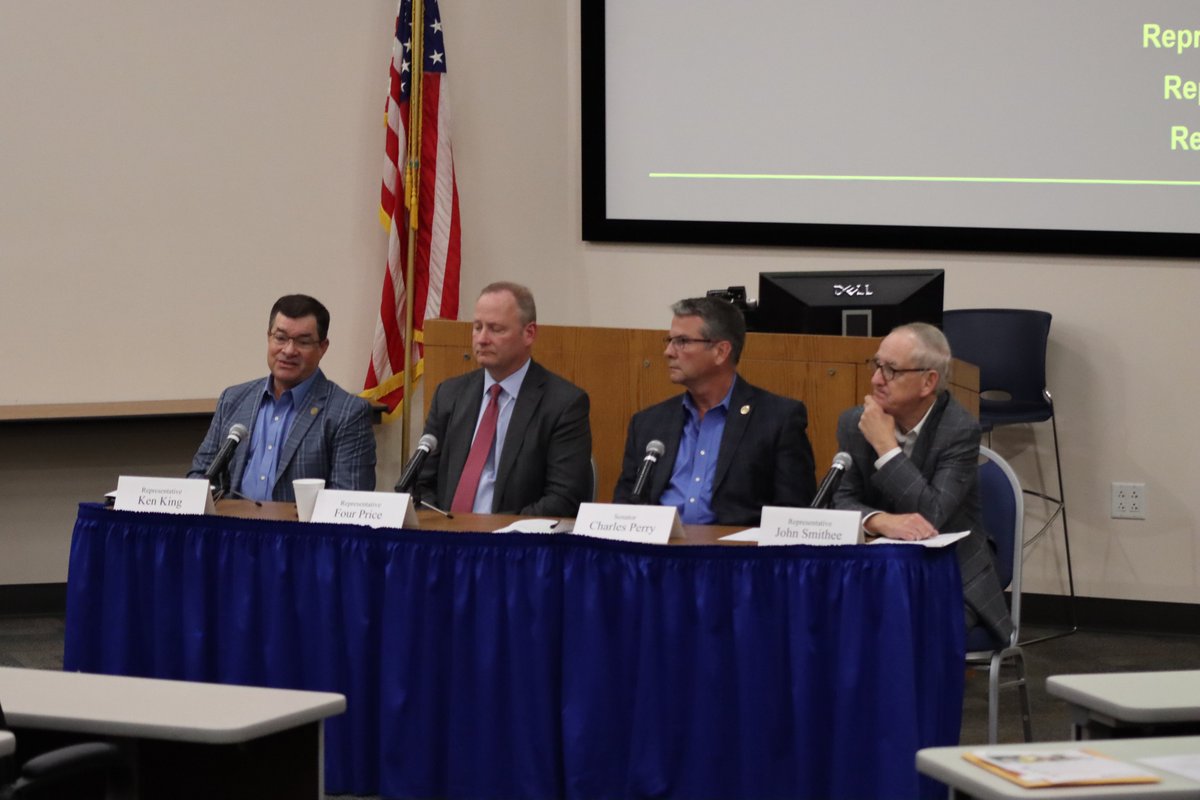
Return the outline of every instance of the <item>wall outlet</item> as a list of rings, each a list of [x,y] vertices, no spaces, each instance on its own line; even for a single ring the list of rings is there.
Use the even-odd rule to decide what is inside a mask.
[[[1112,482],[1111,487],[1111,517],[1115,519],[1146,519],[1146,485],[1141,483]]]

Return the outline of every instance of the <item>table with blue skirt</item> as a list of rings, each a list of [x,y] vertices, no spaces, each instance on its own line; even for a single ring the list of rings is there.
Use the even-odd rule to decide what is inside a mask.
[[[179,516],[115,511],[96,504],[81,504],[70,549],[64,666],[67,670],[337,692],[347,696],[347,712],[326,721],[326,791],[394,798],[849,798],[938,796],[944,789],[915,771],[917,749],[957,744],[962,710],[964,633],[960,578],[953,550],[907,546],[741,547],[713,544],[715,533],[691,529],[683,547],[620,543],[580,536],[381,529],[228,516]],[[466,516],[454,524],[488,531],[497,518]],[[437,528],[447,521],[422,512],[421,527]]]

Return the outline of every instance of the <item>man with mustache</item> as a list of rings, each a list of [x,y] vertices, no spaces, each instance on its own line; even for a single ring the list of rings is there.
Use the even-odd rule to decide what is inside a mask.
[[[281,296],[271,309],[267,334],[269,375],[224,390],[208,431],[195,456],[188,477],[202,477],[224,442],[232,425],[240,423],[249,430],[249,442],[242,441],[228,467],[233,491],[253,500],[295,501],[292,480],[299,478],[322,478],[329,489],[374,490],[376,454],[369,404],[327,380],[318,365],[328,348],[329,311],[319,301],[306,295]]]
[[[441,382],[435,392],[423,432],[436,435],[440,447],[425,460],[414,493],[442,509],[459,512],[498,513],[562,517],[574,517],[580,503],[591,499],[592,482],[588,394],[530,359],[537,333],[536,307],[530,290],[518,284],[500,281],[483,288],[475,306],[472,337],[473,353],[481,369]]]

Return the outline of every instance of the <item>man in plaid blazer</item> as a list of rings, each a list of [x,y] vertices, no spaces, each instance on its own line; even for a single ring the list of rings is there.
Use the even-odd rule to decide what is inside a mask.
[[[862,511],[866,534],[904,540],[924,539],[942,532],[971,531],[970,535],[955,544],[963,583],[967,629],[980,622],[1006,643],[1012,626],[995,567],[994,548],[982,522],[977,476],[980,435],[979,423],[946,392],[951,354],[947,341],[939,329],[921,322],[895,328],[881,343],[873,363],[872,392],[861,405],[841,414],[837,431],[839,447],[852,455],[853,463],[836,492],[834,507]]]
[[[329,312],[319,301],[305,295],[288,295],[277,300],[269,316],[267,361],[270,375],[229,388],[221,394],[211,425],[194,458],[188,477],[202,477],[227,437],[230,427],[239,422],[249,430],[229,465],[231,487],[240,495],[257,500],[295,501],[292,480],[299,478],[325,478],[326,488],[371,491],[375,485],[376,450],[368,402],[351,395],[326,378],[317,366],[328,347]]]

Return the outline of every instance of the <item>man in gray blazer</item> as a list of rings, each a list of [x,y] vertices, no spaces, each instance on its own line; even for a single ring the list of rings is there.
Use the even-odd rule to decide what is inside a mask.
[[[329,311],[318,301],[306,295],[288,295],[280,298],[271,309],[267,335],[269,376],[228,388],[222,393],[208,431],[193,460],[188,477],[203,477],[234,424],[244,425],[249,431],[248,441],[242,440],[229,465],[230,485],[240,495],[257,500],[295,501],[292,480],[299,478],[325,478],[327,489],[374,490],[376,454],[369,404],[326,379],[318,365],[328,347]]]
[[[982,522],[977,477],[980,435],[979,423],[947,392],[951,353],[942,331],[921,322],[895,328],[881,343],[873,362],[872,391],[861,406],[845,411],[839,419],[837,434],[839,447],[852,455],[853,463],[836,492],[834,502],[836,508],[862,511],[866,534],[904,540],[926,539],[942,532],[971,531],[970,535],[955,544],[963,583],[967,628],[981,622],[1005,643],[1011,631],[1011,622],[995,568],[994,548]]]
[[[446,511],[574,517],[581,502],[592,500],[590,405],[586,392],[534,362],[530,355],[537,335],[536,308],[531,291],[517,283],[497,282],[483,288],[475,306],[472,340],[473,352],[480,369],[438,384],[423,431],[436,436],[440,446],[424,462],[414,494]]]

